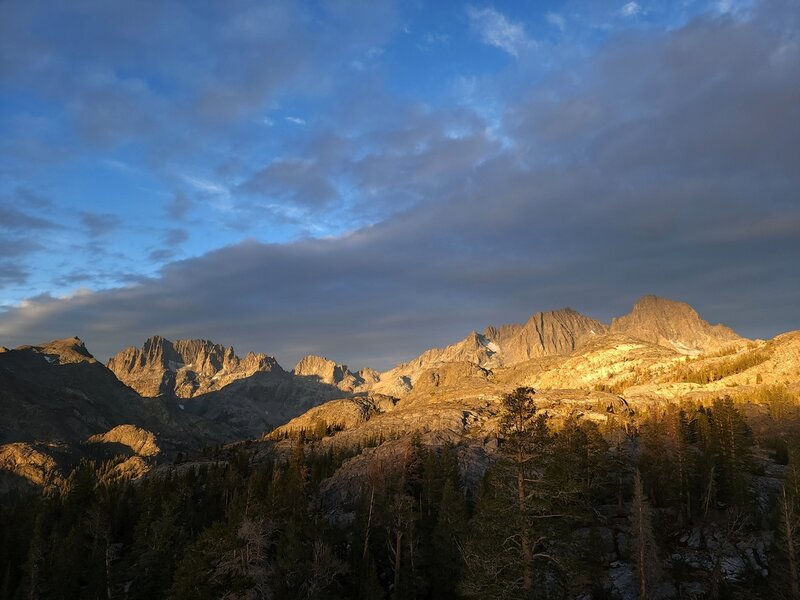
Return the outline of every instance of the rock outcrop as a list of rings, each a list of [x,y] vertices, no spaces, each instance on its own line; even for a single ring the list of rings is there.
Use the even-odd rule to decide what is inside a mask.
[[[600,322],[585,316],[570,308],[558,310],[534,313],[525,323],[504,325],[499,327],[489,326],[481,333],[473,331],[464,339],[447,347],[431,349],[412,360],[398,365],[380,376],[379,381],[370,389],[393,395],[403,395],[412,389],[421,375],[432,368],[455,363],[469,363],[482,368],[491,369],[510,366],[539,357],[568,355],[587,339],[603,335],[608,328]]]
[[[17,442],[0,446],[0,491],[11,489],[25,489],[29,487],[38,487],[46,490],[61,485],[63,481],[63,476],[55,459],[45,451],[27,443]]]
[[[393,410],[397,399],[382,395],[348,398],[333,400],[311,409],[299,417],[294,418],[284,425],[276,429],[268,436],[272,439],[278,439],[304,431],[315,436],[320,429],[324,432],[340,431],[354,428],[375,416]]]
[[[338,364],[326,358],[314,355],[308,355],[301,359],[294,368],[292,372],[296,377],[310,378],[325,384],[334,386],[344,391],[350,392],[363,385],[365,380],[361,375],[350,372],[347,366]],[[367,376],[372,374],[367,370]]]
[[[127,448],[136,455],[144,457],[151,457],[156,456],[162,451],[157,443],[155,435],[151,432],[131,424],[123,424],[115,427],[107,432],[100,434],[96,434],[88,438],[88,443],[93,444],[119,444]]]
[[[683,354],[693,355],[716,350],[743,340],[734,331],[722,324],[712,325],[702,319],[689,304],[649,295],[638,300],[629,314],[613,320],[609,330],[613,333],[619,333],[671,348]]]
[[[160,336],[154,336],[145,341],[141,349],[133,347],[127,348],[110,359],[108,365],[118,379],[145,397],[156,397],[160,396],[188,398],[218,390],[234,381],[248,377],[256,373],[284,373],[273,356],[249,353],[241,360],[231,347],[225,347],[207,340],[177,340],[173,342]]]

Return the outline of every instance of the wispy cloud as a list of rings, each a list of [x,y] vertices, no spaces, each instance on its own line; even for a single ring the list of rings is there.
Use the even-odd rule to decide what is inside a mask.
[[[564,17],[560,14],[552,12],[548,12],[545,17],[547,22],[558,29],[563,32],[565,29],[566,22]]]
[[[290,116],[285,117],[285,119],[288,122],[299,125],[305,125],[307,124],[306,120],[298,117]]]
[[[27,214],[13,207],[0,205],[0,229],[21,230],[32,230],[55,229],[59,226],[51,221],[40,217]]]
[[[79,214],[80,221],[87,234],[92,237],[98,237],[109,233],[121,225],[120,217],[109,213],[97,213],[86,211]]]
[[[177,220],[182,220],[186,218],[193,205],[191,199],[185,194],[179,191],[174,194],[172,199],[166,207],[167,215],[171,218]]]
[[[225,186],[209,180],[193,176],[185,175],[184,174],[183,179],[199,191],[209,194],[226,197],[230,197],[230,191]]]
[[[447,46],[451,41],[451,36],[443,33],[429,32],[422,36],[421,40],[417,44],[417,48],[423,51],[432,51],[434,48]]]
[[[641,13],[642,9],[640,5],[635,1],[630,1],[621,7],[620,14],[625,17],[632,17],[637,15]]]
[[[483,43],[496,47],[515,57],[520,55],[523,51],[535,45],[534,41],[527,36],[523,25],[510,20],[504,15],[491,7],[481,8],[470,6],[468,10],[468,15],[472,29],[478,33]]]

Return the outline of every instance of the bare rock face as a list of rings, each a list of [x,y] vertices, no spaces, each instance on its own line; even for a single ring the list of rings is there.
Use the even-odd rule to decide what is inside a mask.
[[[560,310],[535,313],[524,325],[506,325],[497,329],[489,327],[484,334],[487,339],[498,347],[499,361],[504,367],[535,358],[545,356],[565,356],[573,352],[585,339],[604,334],[608,328],[598,321],[585,316],[570,308],[565,308]]]
[[[568,355],[587,339],[605,334],[608,328],[598,321],[585,316],[570,308],[536,313],[523,324],[514,324],[497,327],[487,327],[483,333],[472,332],[464,339],[447,347],[428,350],[415,359],[399,365],[381,375],[380,380],[370,389],[393,395],[402,395],[411,391],[421,375],[430,369],[453,363],[468,363],[487,369],[510,366],[539,357]]]
[[[365,382],[361,375],[350,372],[347,366],[338,364],[326,358],[314,355],[308,355],[300,360],[295,367],[292,372],[296,377],[310,378],[315,379],[321,383],[331,385],[348,392],[352,391]]]
[[[93,364],[97,362],[95,358],[90,354],[82,340],[76,336],[75,337],[52,341],[38,346],[22,346],[16,349],[20,351],[31,351],[40,354],[52,365],[63,365],[81,363],[85,362]]]
[[[306,412],[273,431],[268,437],[275,439],[280,439],[285,435],[291,435],[301,431],[313,433],[321,427],[331,430],[340,431],[354,428],[377,415],[393,410],[396,402],[395,398],[378,394],[373,396],[346,398],[329,401]]]
[[[712,351],[743,340],[734,331],[723,325],[712,325],[702,319],[694,309],[688,304],[649,295],[638,300],[629,314],[613,320],[609,330],[613,333],[619,333],[671,348],[682,354],[695,355],[705,352]]]
[[[320,403],[351,394],[364,383],[365,378],[376,379],[374,372],[365,371],[364,376],[350,372],[347,367],[321,357],[310,356],[300,361],[293,372],[285,372],[273,357],[263,354],[248,353],[244,358],[238,358],[233,349],[205,340],[169,340],[154,335],[139,349],[130,347],[109,360],[108,366],[121,381],[145,397],[162,399],[182,416],[200,419],[202,429],[211,429],[226,441],[257,437]]]
[[[451,389],[461,386],[480,387],[488,378],[491,372],[473,363],[465,362],[455,362],[428,369],[418,376],[414,389],[415,394],[433,394],[439,389]]]
[[[155,435],[151,432],[134,425],[126,424],[117,426],[110,430],[104,433],[91,436],[87,441],[90,443],[105,443],[120,444],[128,448],[137,455],[143,457],[152,457],[158,455],[161,451],[157,443]]]
[[[171,396],[187,398],[217,390],[239,379],[249,377],[258,372],[284,372],[275,359],[266,355],[249,353],[244,359],[240,359],[231,347],[225,347],[207,340],[178,340],[172,342],[159,336],[154,336],[145,341],[141,349],[130,347],[120,352],[109,360],[108,366],[121,381],[145,397]]]
[[[63,481],[63,476],[54,458],[44,451],[37,448],[31,444],[18,442],[0,446],[0,490],[28,486],[34,486],[46,489],[60,485]]]

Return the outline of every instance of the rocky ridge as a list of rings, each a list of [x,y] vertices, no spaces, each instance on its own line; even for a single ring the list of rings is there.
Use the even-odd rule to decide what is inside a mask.
[[[168,340],[154,335],[140,349],[128,348],[111,359],[108,368],[95,360],[77,337],[0,352],[0,443],[30,443],[46,439],[76,447],[125,448],[143,461],[189,446],[259,437],[279,425],[273,440],[303,430],[325,432],[320,443],[347,446],[374,439],[403,437],[418,432],[491,437],[501,395],[522,384],[540,389],[539,398],[561,414],[577,411],[589,418],[603,420],[615,410],[624,410],[618,399],[624,395],[626,402],[649,403],[745,390],[760,383],[800,386],[800,333],[795,331],[765,342],[744,340],[726,327],[706,324],[689,305],[647,296],[638,301],[631,312],[607,325],[568,309],[536,313],[524,323],[487,328],[445,348],[432,349],[381,374],[368,368],[355,372],[329,359],[313,355],[301,359],[292,371],[285,371],[271,356],[251,353],[240,359],[232,349],[206,340]],[[712,374],[708,381],[696,382],[699,372]],[[38,452],[48,453],[48,448],[35,446]]]
[[[232,347],[225,347],[207,340],[196,339],[171,341],[159,336],[153,336],[145,341],[141,349],[130,347],[123,350],[109,360],[108,367],[121,381],[145,397],[155,397],[162,396],[188,398],[218,390],[234,381],[248,377],[256,373],[283,373],[275,358],[266,355],[249,353],[241,360],[235,353]]]
[[[87,442],[91,444],[105,443],[120,444],[130,449],[130,451],[139,456],[146,457],[150,457],[157,456],[161,451],[152,432],[143,429],[129,424],[125,424],[117,426],[106,432],[101,434],[96,434],[88,438]]]

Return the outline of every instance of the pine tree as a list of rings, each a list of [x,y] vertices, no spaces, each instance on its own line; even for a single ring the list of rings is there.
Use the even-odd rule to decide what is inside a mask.
[[[630,518],[633,555],[639,587],[639,600],[647,600],[653,597],[654,587],[658,580],[660,568],[659,567],[657,547],[653,530],[651,511],[649,503],[645,495],[641,477],[637,469],[634,478],[634,494]]]
[[[784,598],[788,600],[800,600],[800,448],[793,446],[790,450],[790,461],[785,474],[784,483],[777,496],[777,518],[775,548],[777,554],[771,561],[771,569],[777,597]]]
[[[438,509],[438,516],[431,541],[431,548],[432,552],[431,593],[433,597],[444,599],[456,597],[453,583],[459,579],[462,566],[462,561],[458,546],[465,534],[467,522],[467,508],[463,492],[455,485],[452,479],[448,477],[444,484]]]
[[[504,410],[500,424],[502,458],[486,477],[468,538],[461,548],[467,566],[462,591],[469,596],[479,598],[529,597],[535,594],[547,594],[549,586],[561,586],[557,555],[553,551],[554,524],[565,516],[559,503],[566,497],[546,476],[552,457],[554,439],[548,427],[548,414],[537,412],[533,398],[535,391],[529,388],[518,388],[503,397]]]

